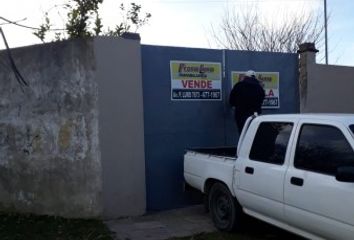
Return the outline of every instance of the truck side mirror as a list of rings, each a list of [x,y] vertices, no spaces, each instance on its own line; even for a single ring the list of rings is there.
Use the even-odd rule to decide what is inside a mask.
[[[338,167],[337,169],[336,176],[336,180],[342,182],[350,182],[354,183],[354,167],[344,166],[342,167]]]

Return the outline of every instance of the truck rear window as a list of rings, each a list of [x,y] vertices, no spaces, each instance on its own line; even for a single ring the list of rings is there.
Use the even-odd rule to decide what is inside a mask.
[[[286,151],[288,143],[293,127],[293,123],[283,122],[262,122],[259,126],[257,130],[256,135],[254,139],[249,157],[251,160],[269,163],[282,165],[284,163]]]
[[[354,135],[354,124],[353,124],[349,126],[351,130],[353,133]]]

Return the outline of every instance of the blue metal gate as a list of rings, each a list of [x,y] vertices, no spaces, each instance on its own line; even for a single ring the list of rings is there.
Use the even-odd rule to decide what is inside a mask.
[[[186,149],[196,147],[206,147],[230,145],[235,145],[238,137],[232,111],[228,103],[228,95],[231,90],[231,71],[245,71],[249,69],[265,72],[279,72],[280,109],[265,110],[263,114],[286,113],[299,112],[298,83],[298,54],[292,54],[222,50],[166,47],[142,45],[142,62],[144,107],[145,146],[146,176],[147,210],[160,210],[180,207],[195,201],[194,197],[183,192],[183,155]],[[171,85],[170,62],[173,60],[204,62],[220,62],[225,73],[222,80],[222,101],[171,101]]]

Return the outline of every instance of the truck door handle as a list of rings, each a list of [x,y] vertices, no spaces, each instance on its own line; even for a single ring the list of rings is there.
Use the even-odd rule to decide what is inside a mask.
[[[250,167],[246,167],[245,170],[246,173],[249,174],[253,174],[254,172],[254,168]]]
[[[304,180],[302,178],[292,177],[291,176],[291,181],[290,179],[291,184],[298,186],[303,186],[303,184]]]

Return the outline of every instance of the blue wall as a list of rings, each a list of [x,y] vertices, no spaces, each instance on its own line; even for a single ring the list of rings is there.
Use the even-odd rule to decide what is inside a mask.
[[[299,103],[298,76],[298,54],[262,52],[240,51],[234,51],[228,50],[225,55],[226,69],[227,84],[223,86],[226,96],[231,92],[231,71],[246,71],[250,69],[260,72],[279,72],[279,85],[280,109],[266,109],[261,112],[264,114],[295,113],[299,112]],[[226,119],[226,132],[227,144],[233,143],[238,139],[238,135],[233,134],[237,131],[236,125],[234,121],[232,109],[227,105],[226,110],[228,113]],[[227,99],[224,99],[224,104],[228,104]]]
[[[232,111],[228,104],[228,95],[231,89],[231,71],[244,71],[251,69],[258,71],[268,71],[280,72],[280,109],[263,111],[265,114],[299,112],[297,78],[298,80],[298,56],[294,54],[271,53],[238,51],[224,51],[225,57],[222,50],[184,48],[152,46],[142,45],[143,87],[144,103],[145,151],[146,173],[147,210],[158,210],[174,208],[183,206],[194,201],[193,196],[183,192],[183,155],[186,149],[196,147],[211,147],[229,145],[234,145],[238,137]],[[221,62],[225,59],[226,75],[223,81],[223,101],[171,101],[171,92],[170,61],[174,60],[214,62]]]

